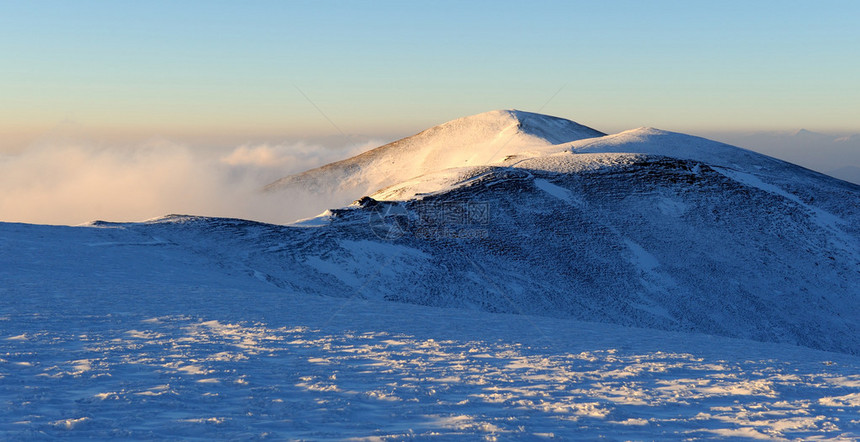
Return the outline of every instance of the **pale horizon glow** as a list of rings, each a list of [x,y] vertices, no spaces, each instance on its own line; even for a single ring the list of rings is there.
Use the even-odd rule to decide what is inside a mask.
[[[305,93],[345,134],[404,132],[487,110],[514,108],[557,115],[610,131],[645,126],[684,131],[809,129],[828,132],[860,132],[857,116],[860,33],[854,19],[860,15],[860,4],[849,1],[691,3],[670,1],[536,2],[528,5],[512,2],[357,3],[353,2],[255,2],[249,5],[226,2],[50,2],[0,4],[0,50],[5,56],[0,76],[0,117],[4,134],[47,131],[68,120],[98,131],[160,133],[276,133],[291,137],[338,133],[301,94]]]

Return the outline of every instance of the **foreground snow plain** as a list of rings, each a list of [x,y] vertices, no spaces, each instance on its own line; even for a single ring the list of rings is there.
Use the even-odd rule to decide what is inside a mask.
[[[283,292],[256,279],[231,274],[201,257],[157,243],[117,242],[113,229],[0,225],[0,437],[155,438],[399,439],[428,436],[498,439],[591,439],[714,438],[857,439],[860,435],[860,357],[791,346],[684,333],[649,330],[553,318],[437,308],[364,299],[345,293],[343,299]]]

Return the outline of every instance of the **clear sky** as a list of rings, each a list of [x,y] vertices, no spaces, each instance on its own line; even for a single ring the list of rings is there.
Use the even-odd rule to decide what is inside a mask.
[[[493,2],[163,1],[78,1],[2,1],[0,12],[0,137],[22,140],[69,122],[99,133],[158,135],[184,134],[240,137],[248,135],[320,136],[344,132],[348,134],[410,133],[457,117],[499,108],[517,108],[563,116],[608,132],[646,125],[681,131],[806,129],[845,132],[860,132],[860,1],[681,1]],[[323,117],[310,100],[335,124]]]

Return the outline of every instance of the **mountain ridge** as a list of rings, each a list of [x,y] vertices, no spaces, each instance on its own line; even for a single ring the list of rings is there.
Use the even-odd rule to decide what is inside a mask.
[[[355,284],[369,261],[388,268],[398,277],[376,282],[384,299],[423,304],[549,315],[571,315],[578,319],[674,330],[683,329],[769,341],[788,342],[852,353],[860,350],[860,341],[832,337],[833,333],[850,337],[860,332],[857,317],[840,318],[843,312],[860,309],[860,252],[860,212],[843,201],[857,199],[859,187],[756,152],[695,136],[643,127],[614,134],[540,145],[522,145],[496,162],[439,169],[379,189],[346,210],[330,211],[309,225],[324,229],[371,230],[374,219],[384,227],[396,227],[394,237],[382,239],[418,252],[383,252],[376,259],[371,251],[347,251],[359,243],[348,239],[344,251],[305,262],[349,287]],[[486,203],[493,213],[488,225],[450,225],[426,214],[446,210],[447,206]],[[448,269],[465,268],[445,277],[430,277],[422,256]],[[486,237],[470,238],[476,226]],[[473,278],[483,273],[484,287]],[[385,264],[393,253],[397,264]],[[812,311],[811,320],[800,314]]]
[[[480,164],[492,162],[496,158],[521,150],[525,146],[541,147],[579,139],[606,135],[601,132],[566,119],[516,110],[496,110],[452,120],[347,159],[332,163],[298,174],[287,176],[265,186],[264,191],[271,192],[295,189],[308,190],[313,193],[349,193],[353,199],[404,180],[438,170],[469,164]]]
[[[522,125],[509,114],[495,112],[490,128],[468,128],[469,140],[447,137],[448,144],[431,146],[431,151],[461,153],[471,143],[484,158],[504,148],[496,160],[461,165],[462,156],[426,167],[430,173],[389,175],[390,166],[383,163],[383,179],[408,178],[384,187],[371,186],[384,180],[367,180],[369,192],[345,195],[358,201],[300,224],[274,225],[242,220],[175,215],[142,223],[99,223],[82,229],[102,228],[104,239],[86,245],[88,253],[115,253],[123,259],[134,259],[134,247],[157,247],[193,278],[196,266],[207,265],[226,275],[232,287],[259,287],[309,296],[355,297],[441,307],[555,317],[673,331],[686,331],[790,344],[860,355],[860,209],[849,201],[860,201],[860,187],[754,152],[694,136],[648,128],[555,143],[579,132],[563,132],[554,138],[544,133],[536,144],[532,135],[519,135]],[[541,127],[552,129],[548,121],[575,128],[561,119],[543,119]],[[460,134],[443,125],[430,133]],[[369,157],[385,157],[393,145]]]

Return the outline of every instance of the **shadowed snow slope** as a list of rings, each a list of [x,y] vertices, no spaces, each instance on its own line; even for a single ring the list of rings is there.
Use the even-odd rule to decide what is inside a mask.
[[[382,188],[423,174],[454,167],[491,163],[513,153],[528,149],[605,135],[600,132],[565,119],[515,110],[497,110],[454,120],[372,150],[360,155],[299,174],[283,178],[265,187],[269,191],[305,191],[342,194],[349,201]]]
[[[97,223],[90,227],[66,228],[3,225],[0,232],[8,243],[51,237],[58,254],[30,264],[8,255],[0,270],[4,279],[28,281],[45,265],[40,284],[53,277],[65,285],[62,270],[72,256],[106,263],[101,278],[145,285],[165,271],[189,287],[212,285],[252,291],[264,288],[297,294],[363,298],[434,306],[548,316],[675,331],[690,331],[860,354],[860,187],[779,160],[706,139],[652,129],[641,129],[595,138],[596,132],[565,120],[513,111],[499,111],[456,120],[362,155],[287,179],[274,187],[302,182],[328,186],[338,176],[366,194],[384,188],[350,206],[297,225],[279,226],[236,220],[175,216],[144,223],[119,224]],[[148,249],[161,258],[130,267],[143,269],[137,276],[110,270],[114,262],[143,259],[139,249]]]

